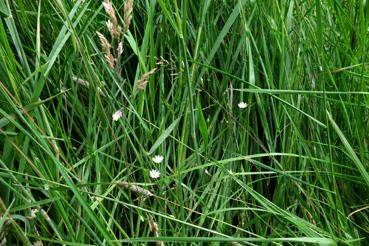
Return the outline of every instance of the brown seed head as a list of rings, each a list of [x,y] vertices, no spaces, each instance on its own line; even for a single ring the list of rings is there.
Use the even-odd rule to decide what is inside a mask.
[[[103,34],[99,32],[96,32],[100,40],[101,45],[104,53],[110,53],[111,44],[110,46],[110,44]]]
[[[124,26],[125,30],[128,30],[131,22],[132,17],[133,5],[133,0],[126,0],[125,4],[124,5]]]
[[[145,89],[149,79],[150,75],[154,74],[157,69],[155,68],[146,73],[142,75],[140,79],[139,79],[137,83],[137,87],[139,90],[143,90]]]

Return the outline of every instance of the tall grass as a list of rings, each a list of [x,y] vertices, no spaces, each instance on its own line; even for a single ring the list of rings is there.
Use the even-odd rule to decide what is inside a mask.
[[[368,53],[369,6],[367,1],[308,0],[256,1],[251,0],[223,1],[200,0],[196,1],[136,0],[130,13],[129,1],[111,1],[116,20],[110,28],[121,28],[117,37],[105,23],[113,18],[100,1],[45,1],[4,0],[0,2],[0,237],[1,245],[58,245],[140,245],[155,241],[157,245],[309,245],[365,245],[369,239],[369,175],[368,132],[369,128]],[[158,169],[162,175],[157,179],[150,178],[149,171]],[[151,159],[156,155],[162,155],[164,159],[159,165]],[[115,122],[111,116],[120,109],[122,117]],[[237,107],[240,102],[248,103],[246,108]],[[123,54],[116,50],[122,41]]]

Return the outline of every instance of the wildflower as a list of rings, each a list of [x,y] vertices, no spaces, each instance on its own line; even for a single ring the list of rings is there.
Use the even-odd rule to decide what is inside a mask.
[[[149,173],[150,177],[154,179],[156,179],[160,177],[160,171],[158,170],[151,170]]]
[[[152,158],[152,161],[158,164],[162,162],[164,158],[164,157],[160,155],[156,155],[156,156]]]
[[[248,105],[248,104],[244,102],[240,102],[238,105],[239,108],[242,109],[246,108]]]
[[[118,121],[122,116],[122,111],[119,110],[115,112],[112,116],[112,117],[114,121]]]

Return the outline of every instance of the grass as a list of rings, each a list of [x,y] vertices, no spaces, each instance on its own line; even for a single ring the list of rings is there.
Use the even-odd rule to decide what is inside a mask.
[[[369,170],[368,166],[369,94],[368,48],[369,4],[365,1],[273,1],[238,0],[234,1],[201,1],[136,0],[130,13],[130,1],[113,1],[113,14],[99,1],[41,1],[3,0],[0,6],[0,243],[13,245],[145,245],[154,242],[159,245],[365,245],[369,238]],[[161,172],[160,178],[152,179],[148,173],[155,168]],[[123,116],[115,122],[111,116],[119,109]],[[156,155],[162,155],[164,160],[157,164],[151,159]],[[237,106],[241,101],[248,104],[243,110]],[[109,19],[112,23],[110,32],[106,24]],[[115,27],[118,34],[110,35]]]

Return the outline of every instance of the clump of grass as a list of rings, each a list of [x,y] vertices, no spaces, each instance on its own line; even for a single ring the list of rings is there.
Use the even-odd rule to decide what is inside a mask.
[[[81,244],[114,245],[154,242],[158,245],[196,244],[269,245],[365,245],[369,235],[368,192],[368,83],[368,25],[365,1],[347,2],[343,5],[333,1],[172,1],[79,1],[4,2],[0,7],[0,192],[0,244],[23,245]]]

